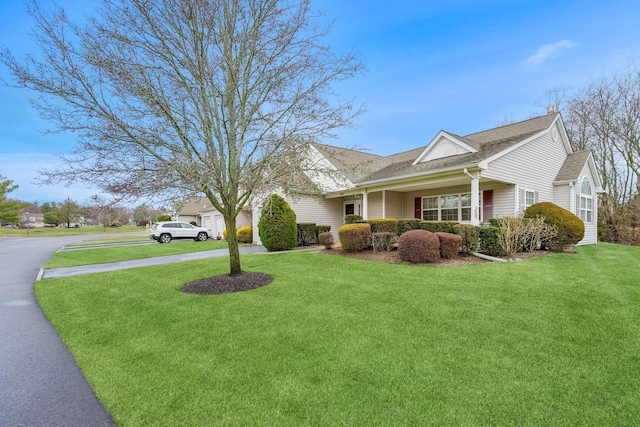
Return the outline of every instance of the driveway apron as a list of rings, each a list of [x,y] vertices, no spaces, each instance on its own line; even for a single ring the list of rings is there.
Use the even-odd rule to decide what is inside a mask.
[[[95,236],[71,236],[50,238],[12,238],[0,237],[0,426],[111,426],[115,425],[110,415],[96,397],[70,353],[40,308],[34,296],[33,287],[41,266],[60,248],[75,241],[88,239]]]

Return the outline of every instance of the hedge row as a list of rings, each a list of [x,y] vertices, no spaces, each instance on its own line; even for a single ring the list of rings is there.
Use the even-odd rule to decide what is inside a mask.
[[[375,245],[374,250],[381,249],[387,249],[391,240],[389,235],[394,229],[398,237],[398,247],[400,251],[402,236],[411,231],[424,231],[437,234],[442,237],[441,233],[459,236],[455,238],[444,237],[444,250],[440,250],[442,257],[453,257],[458,251],[464,255],[477,251],[494,256],[505,256],[505,238],[502,234],[501,228],[508,219],[491,219],[489,225],[474,226],[469,224],[462,224],[454,222],[436,221],[427,221],[413,218],[405,219],[371,219],[364,222],[359,215],[349,215],[344,218],[351,225],[368,225],[369,227],[361,227],[357,230],[371,230],[368,236],[368,244],[365,245],[364,231],[360,231],[356,236],[351,232],[345,234],[347,250],[362,250],[356,248],[360,247],[364,249]],[[556,250],[578,243],[584,236],[584,224],[576,215],[552,203],[542,202],[530,206],[525,213],[524,223],[536,218],[545,219],[543,221],[556,229],[551,240],[545,240],[539,235],[531,235],[530,238],[538,240]],[[434,241],[432,237],[414,237],[411,244],[417,239]],[[422,259],[434,257],[420,253],[416,256]],[[341,243],[345,246],[342,235],[339,234]],[[373,237],[380,233],[388,233],[383,236]],[[415,236],[424,236],[424,233],[416,233]],[[357,242],[350,241],[353,237]]]

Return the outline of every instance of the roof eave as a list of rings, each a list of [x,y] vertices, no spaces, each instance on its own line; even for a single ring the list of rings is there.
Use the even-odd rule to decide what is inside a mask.
[[[432,171],[426,171],[405,175],[375,180],[356,182],[354,188],[358,188],[391,182],[408,180],[423,176],[427,177],[444,173],[472,168],[487,169],[482,167],[477,163],[470,163],[437,169]]]

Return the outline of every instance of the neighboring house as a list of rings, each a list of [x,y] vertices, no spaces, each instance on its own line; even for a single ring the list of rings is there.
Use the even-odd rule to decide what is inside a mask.
[[[39,212],[29,212],[28,217],[26,212],[23,212],[21,219],[21,223],[26,227],[33,229],[34,228],[43,228],[45,225],[44,220],[44,216]]]
[[[553,112],[546,115],[464,136],[441,131],[424,147],[389,156],[381,156],[320,144],[314,144],[312,156],[317,164],[324,164],[329,168],[342,172],[345,184],[331,186],[331,182],[317,182],[326,190],[322,197],[286,196],[287,200],[297,215],[297,221],[329,225],[337,240],[337,230],[344,222],[345,214],[360,214],[364,219],[379,218],[419,218],[427,220],[453,221],[477,225],[497,217],[521,215],[528,206],[540,201],[552,202],[576,214],[585,222],[585,237],[579,244],[597,243],[597,193],[603,191],[591,152],[587,151],[573,152],[560,113]],[[257,226],[260,216],[259,206],[253,209],[251,223],[254,228],[254,240],[259,243]],[[203,208],[201,215],[211,214]]]

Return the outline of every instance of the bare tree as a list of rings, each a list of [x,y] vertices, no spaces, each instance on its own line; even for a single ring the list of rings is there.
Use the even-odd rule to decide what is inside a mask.
[[[28,56],[20,62],[6,49],[0,53],[0,60],[11,69],[17,86],[31,89],[42,95],[33,103],[55,126],[54,130],[77,133],[77,147],[60,170],[43,171],[45,183],[78,181],[94,183],[108,193],[138,198],[163,195],[165,199],[192,194],[204,194],[223,215],[229,238],[230,274],[242,273],[236,237],[236,217],[254,193],[309,185],[300,169],[315,167],[304,160],[309,142],[332,135],[334,129],[349,125],[361,110],[352,99],[344,100],[332,90],[332,83],[358,75],[364,69],[354,54],[336,55],[322,43],[330,28],[322,28],[310,11],[310,0],[101,0],[97,15],[81,27],[69,21],[63,10],[45,11],[33,0],[27,8],[35,20],[34,37],[42,49],[42,57]]]
[[[631,220],[634,204],[638,196],[640,179],[640,69],[631,67],[627,71],[598,79],[587,86],[570,94],[563,88],[549,92],[559,103],[563,111],[568,133],[574,150],[591,149],[606,192],[600,196],[599,220],[609,231],[609,239],[617,243],[622,237],[620,233]]]

